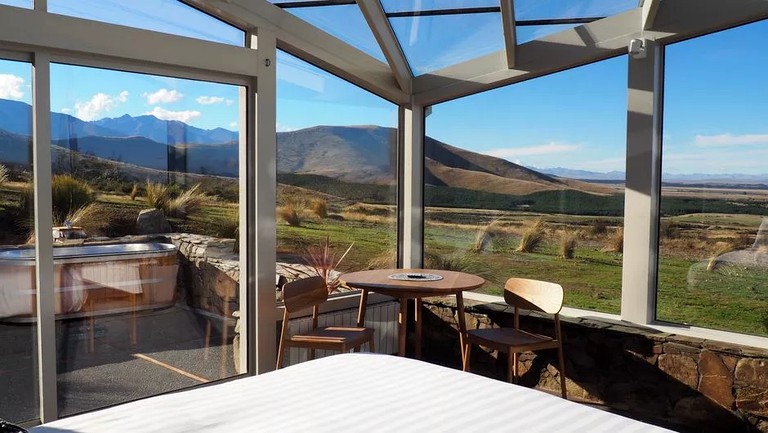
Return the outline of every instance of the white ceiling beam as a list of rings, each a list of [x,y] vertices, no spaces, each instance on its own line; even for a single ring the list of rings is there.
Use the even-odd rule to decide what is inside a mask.
[[[42,48],[55,54],[78,53],[86,57],[101,56],[112,59],[119,59],[138,64],[167,65],[217,73],[244,76],[253,75],[258,64],[258,54],[245,49],[213,42],[65,16],[0,5],[2,20],[0,27],[0,45],[22,51]]]
[[[650,30],[654,23],[660,2],[660,0],[644,0],[642,4],[642,30]]]
[[[768,0],[676,0],[659,2],[652,30],[642,30],[642,8],[638,8],[520,45],[517,48],[515,68],[507,68],[505,50],[416,77],[413,84],[414,102],[426,106],[597,61],[625,53],[630,39],[643,37],[666,44],[746,23],[768,18]]]
[[[411,70],[404,54],[382,6],[379,0],[356,0],[359,7],[390,66],[391,70],[395,77],[401,89],[406,93],[410,94],[413,76]]]
[[[398,103],[409,103],[411,94],[402,91],[388,65],[359,50],[318,28],[271,4],[264,0],[181,0],[187,3],[242,28],[256,32],[259,28],[267,30],[274,34],[277,40],[277,47],[393,102]]]
[[[505,51],[508,69],[514,68],[516,59],[515,56],[517,46],[516,31],[514,7],[513,0],[500,0],[501,15],[505,45]]]

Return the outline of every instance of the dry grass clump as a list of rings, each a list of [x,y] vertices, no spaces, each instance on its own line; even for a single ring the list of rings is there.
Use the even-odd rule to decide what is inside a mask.
[[[148,205],[151,207],[162,210],[164,209],[170,199],[170,190],[168,185],[164,184],[147,181],[145,189],[145,197]]]
[[[190,188],[184,191],[176,197],[167,201],[164,210],[170,217],[185,218],[199,211],[206,202],[208,198],[205,193],[201,191],[201,184],[196,184]]]
[[[623,253],[624,235],[624,231],[623,227],[619,227],[608,239],[604,248],[604,251],[612,252]]]
[[[478,229],[475,237],[475,241],[471,249],[476,252],[488,251],[491,247],[494,239],[504,234],[500,220],[495,219],[488,224],[479,228]]]
[[[67,216],[95,201],[96,195],[94,191],[87,182],[75,178],[69,175],[55,175],[52,179],[52,196],[53,218],[55,223],[62,224],[67,218]],[[29,188],[30,203],[32,203],[34,194],[33,189]]]
[[[101,203],[92,203],[75,210],[67,215],[67,220],[76,226],[82,227],[88,236],[101,236],[116,237],[135,234],[135,225],[137,216],[137,212],[130,210],[119,208],[115,208],[109,205]]]
[[[520,243],[516,251],[519,252],[524,252],[528,253],[533,252],[539,247],[540,247],[544,240],[545,231],[544,226],[544,220],[540,218],[527,229],[524,232],[521,238]]]
[[[589,231],[592,235],[597,236],[603,235],[607,233],[608,227],[608,221],[601,219],[596,219],[592,221]]]
[[[482,268],[480,263],[473,254],[458,252],[446,255],[442,255],[424,252],[424,267],[430,269],[437,269],[471,273],[481,275],[485,273]]]
[[[735,250],[737,248],[734,244],[726,242],[718,242],[716,245],[716,249],[713,254],[708,260],[706,270],[708,272],[713,272],[720,263],[720,256],[724,254]]]
[[[573,259],[575,254],[575,250],[577,243],[577,235],[573,232],[566,230],[564,230],[560,239],[559,248],[559,256],[564,259]]]
[[[296,227],[300,227],[304,217],[304,208],[300,203],[296,202],[287,202],[285,205],[278,207],[276,211],[279,218],[285,221],[288,225]]]
[[[6,181],[7,183],[8,179],[9,172],[6,166],[2,164],[0,164],[0,186],[2,186]]]
[[[323,199],[314,199],[310,201],[309,207],[311,212],[321,219],[327,218],[328,214],[328,209],[327,200]]]
[[[134,183],[131,190],[129,195],[131,200],[134,201],[135,201],[138,195],[139,191],[139,187],[137,183]]]
[[[367,269],[381,269],[392,268],[396,267],[397,261],[397,249],[390,249],[384,251],[377,255],[370,258],[367,264]]]

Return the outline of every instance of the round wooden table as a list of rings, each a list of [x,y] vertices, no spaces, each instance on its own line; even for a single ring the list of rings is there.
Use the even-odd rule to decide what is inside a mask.
[[[430,269],[380,269],[347,273],[340,276],[340,281],[348,287],[362,290],[358,318],[358,326],[364,326],[365,314],[368,292],[371,291],[399,298],[400,304],[398,343],[398,355],[405,356],[406,349],[406,325],[407,299],[416,299],[415,312],[415,331],[416,335],[415,352],[417,358],[421,358],[421,343],[422,329],[421,310],[423,297],[452,295],[456,296],[458,315],[460,344],[463,362],[466,327],[462,292],[466,290],[472,290],[480,287],[485,283],[484,279],[478,276],[461,272]],[[409,275],[424,274],[431,274],[438,275],[443,278],[434,281],[426,279],[414,280],[400,280],[389,278],[395,274],[405,274]]]

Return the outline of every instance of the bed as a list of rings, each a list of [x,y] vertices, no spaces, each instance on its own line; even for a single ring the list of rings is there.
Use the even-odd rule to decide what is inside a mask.
[[[590,432],[628,433],[669,431],[664,429],[569,401],[535,390],[411,359],[385,355],[354,353],[326,357],[261,375],[150,398],[60,420],[31,429],[35,433],[89,433],[292,432]]]

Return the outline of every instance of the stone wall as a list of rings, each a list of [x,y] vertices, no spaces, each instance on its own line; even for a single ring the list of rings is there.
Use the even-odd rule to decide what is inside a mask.
[[[629,416],[680,431],[701,432],[768,432],[768,350],[760,349],[666,333],[617,321],[562,317],[567,384],[569,399],[596,404]],[[424,304],[424,358],[432,362],[459,368],[460,361],[455,304],[451,299],[441,299]],[[521,354],[521,384],[559,393],[559,376],[556,350]],[[466,313],[468,329],[512,324],[512,308],[502,304],[476,304],[468,302]],[[500,357],[474,346],[472,356],[472,371],[506,381],[506,356]],[[521,328],[553,335],[553,320],[537,314],[530,314],[521,318]]]

